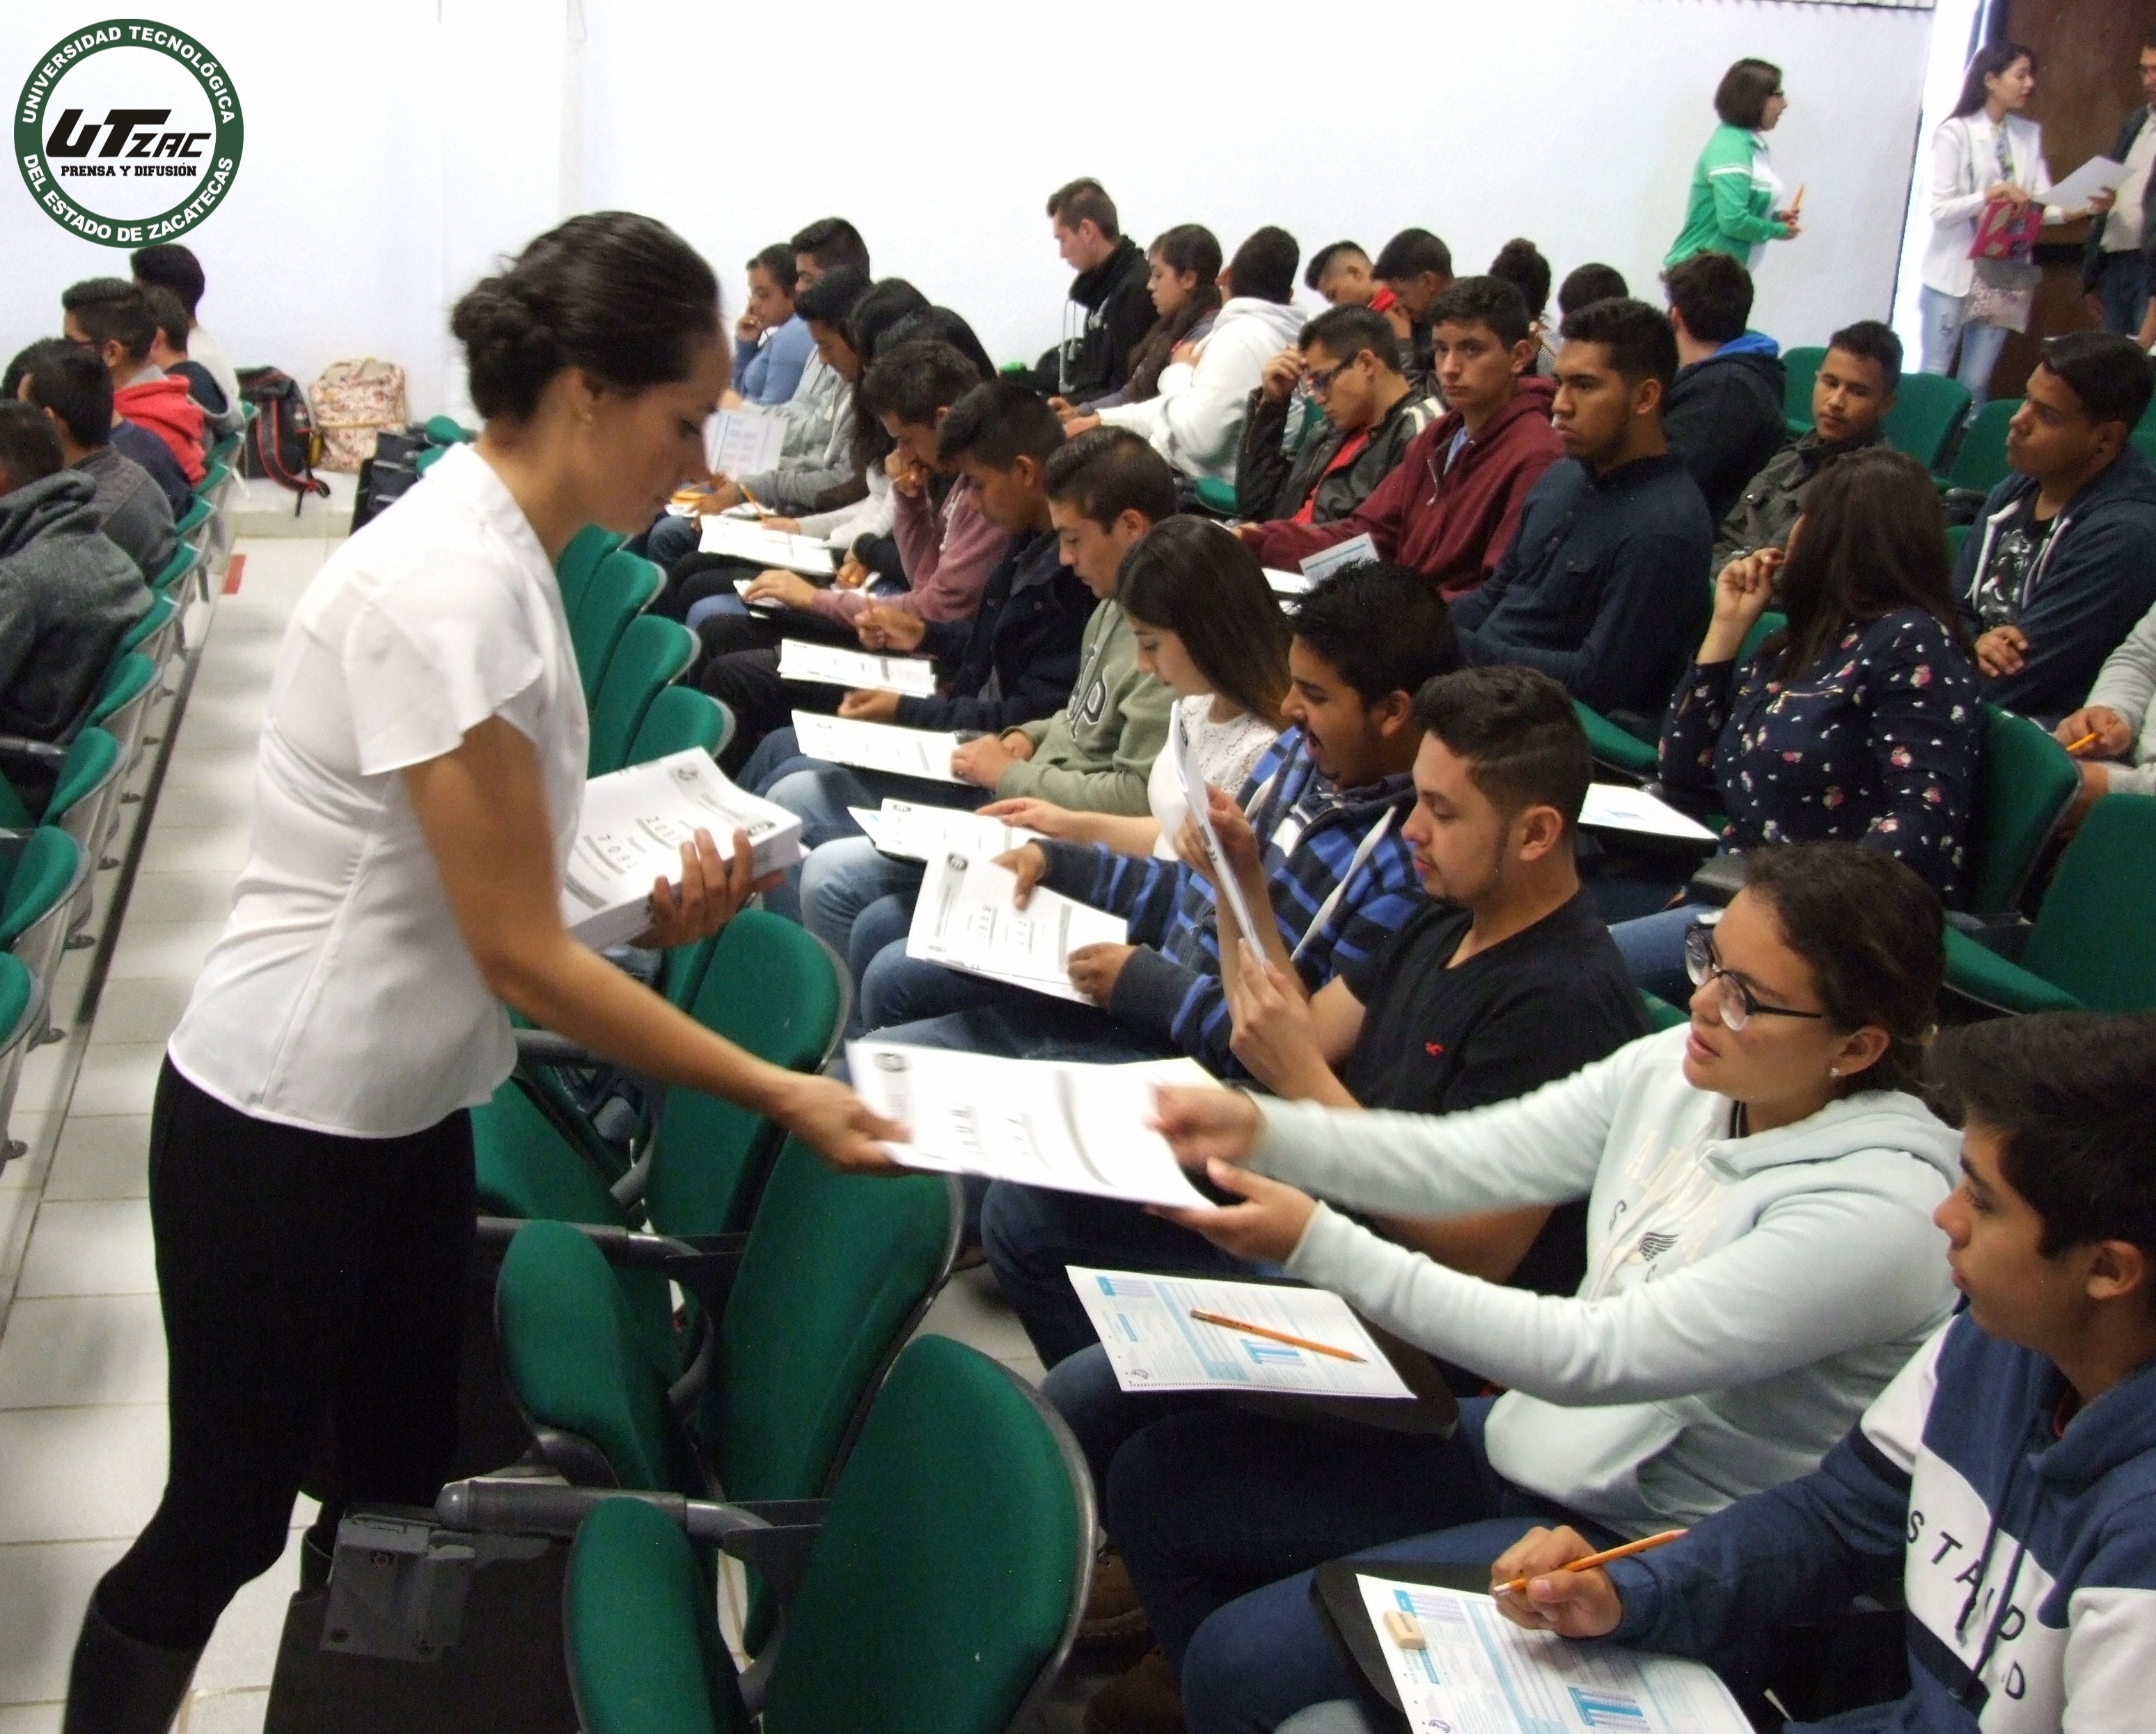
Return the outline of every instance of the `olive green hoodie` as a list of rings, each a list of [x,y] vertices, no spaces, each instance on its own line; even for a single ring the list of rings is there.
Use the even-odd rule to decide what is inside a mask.
[[[1164,745],[1174,695],[1169,687],[1137,665],[1135,639],[1119,603],[1108,599],[1097,603],[1083,632],[1080,670],[1066,705],[1051,716],[1009,732],[1024,734],[1035,746],[1032,758],[1012,764],[1000,776],[994,792],[998,798],[1032,797],[1074,809],[1136,816],[1148,812],[1147,785],[1152,763]]]

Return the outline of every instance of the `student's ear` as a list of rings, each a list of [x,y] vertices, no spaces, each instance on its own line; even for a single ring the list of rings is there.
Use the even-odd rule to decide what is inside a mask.
[[[1674,332],[1681,340],[1691,335],[1681,313],[1674,305],[1667,310],[1666,317]]]
[[[1509,355],[1511,371],[1516,378],[1522,377],[1532,370],[1538,348],[1532,335],[1512,346]]]
[[[1409,730],[1419,728],[1414,718],[1414,696],[1404,690],[1394,690],[1369,708],[1368,713],[1382,738],[1393,738]]]
[[[2149,1273],[2148,1260],[2142,1249],[2129,1241],[2106,1240],[2097,1243],[2090,1252],[2085,1290],[2092,1300],[2108,1302],[2139,1294],[2145,1300]]]
[[[2123,421],[2107,421],[2097,424],[2095,436],[2104,464],[2107,465],[2118,457],[2126,444],[2131,430]]]
[[[126,362],[128,357],[124,346],[116,340],[109,340],[99,348],[100,359],[109,372],[116,372],[117,368]]]
[[[1662,381],[1649,375],[1635,383],[1632,389],[1633,413],[1636,417],[1661,413],[1664,403],[1665,391]]]
[[[1029,492],[1040,492],[1044,466],[1040,461],[1029,454],[1020,454],[1014,458],[1009,473],[1021,488]]]
[[[1568,850],[1572,841],[1564,819],[1555,808],[1547,805],[1532,805],[1522,810],[1515,818],[1516,852],[1522,863],[1533,863],[1544,858],[1562,847]]]
[[[1840,1080],[1849,1080],[1875,1065],[1887,1053],[1892,1040],[1887,1031],[1876,1025],[1867,1025],[1844,1038],[1830,1061],[1835,1075]]]
[[[1110,528],[1111,532],[1128,538],[1133,542],[1143,536],[1152,527],[1151,522],[1142,513],[1133,508],[1127,508],[1117,515]]]

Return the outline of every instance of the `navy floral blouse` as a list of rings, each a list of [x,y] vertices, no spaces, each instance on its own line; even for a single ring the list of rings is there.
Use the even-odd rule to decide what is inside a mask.
[[[1768,678],[1773,656],[1690,667],[1665,720],[1660,745],[1660,781],[1673,802],[1727,814],[1723,844],[1732,849],[1781,842],[1847,839],[1880,848],[1907,864],[1950,900],[1964,885],[1967,833],[1982,738],[1979,692],[1974,669],[1945,626],[1925,611],[1908,608],[1851,628],[1825,656],[1786,682]]]

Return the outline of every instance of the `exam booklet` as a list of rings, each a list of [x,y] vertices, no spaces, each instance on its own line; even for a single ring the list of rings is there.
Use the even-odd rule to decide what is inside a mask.
[[[856,689],[887,690],[915,696],[932,696],[935,690],[934,663],[927,659],[873,654],[839,646],[791,639],[782,640],[778,672],[783,678]]]
[[[1638,787],[1597,783],[1590,785],[1580,815],[1580,823],[1587,826],[1713,844],[1718,841],[1716,834],[1689,816]]]
[[[1749,1734],[1751,1725],[1717,1675],[1700,1663],[1595,1642],[1580,1642],[1515,1625],[1486,1595],[1358,1574],[1357,1581],[1410,1728],[1420,1734],[1557,1734],[1557,1731],[1627,1730],[1631,1734]]]
[[[959,743],[954,732],[922,731],[795,710],[792,719],[801,752],[807,757],[864,768],[950,783],[962,782],[949,767]]]
[[[757,876],[782,870],[799,860],[799,818],[733,785],[701,748],[692,748],[588,781],[586,786],[578,837],[565,871],[562,904],[564,923],[577,939],[597,950],[629,941],[649,925],[649,898],[655,880],[678,880],[681,868],[680,849],[700,829],[709,830],[722,859],[730,859],[736,830],[748,834]]]
[[[1375,562],[1378,557],[1372,537],[1366,532],[1308,556],[1299,562],[1300,569],[1309,584],[1318,582],[1341,568],[1355,564]]]
[[[1171,760],[1188,814],[1199,828],[1209,866],[1218,907],[1225,907],[1235,918],[1240,936],[1262,952],[1262,930],[1256,926],[1240,881],[1229,868],[1215,828],[1210,818],[1207,788],[1178,705],[1171,708],[1168,745]]]
[[[1086,944],[1127,942],[1127,921],[1045,888],[1036,888],[1022,910],[1015,904],[1016,875],[988,854],[952,849],[927,859],[906,943],[906,955],[1062,998],[1087,1003],[1069,979],[1069,955]]]
[[[1099,1336],[1121,1388],[1127,1392],[1228,1389],[1411,1400],[1414,1395],[1342,1298],[1327,1290],[1287,1285],[1070,1267],[1066,1272]],[[1354,1357],[1348,1359],[1312,1350],[1307,1344],[1320,1344]]]
[[[704,554],[735,559],[763,567],[790,570],[813,577],[830,577],[835,569],[830,549],[815,538],[772,531],[758,524],[725,516],[711,516],[701,519],[700,551]]]
[[[949,851],[993,857],[1041,838],[1042,834],[968,811],[911,803],[886,798],[880,808],[850,808],[847,810],[877,849],[886,855],[921,861]]]
[[[908,1167],[966,1173],[1140,1203],[1203,1207],[1207,1202],[1187,1180],[1164,1140],[1148,1128],[1158,1085],[1212,1081],[1194,1062],[1178,1060],[1112,1065],[1014,1059],[869,1040],[848,1044],[847,1070],[855,1091],[873,1111],[907,1127],[911,1142],[886,1147],[894,1159]]]
[[[786,423],[780,415],[757,408],[743,408],[718,411],[706,424],[706,465],[714,474],[732,478],[757,475],[777,468],[782,457]]]

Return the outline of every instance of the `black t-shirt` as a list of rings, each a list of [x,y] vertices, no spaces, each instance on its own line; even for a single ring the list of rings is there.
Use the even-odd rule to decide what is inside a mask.
[[[1443,1114],[1508,1100],[1574,1072],[1647,1032],[1643,1002],[1587,890],[1523,931],[1453,967],[1448,965],[1471,926],[1471,916],[1454,905],[1434,903],[1419,911],[1380,949],[1340,972],[1345,988],[1366,1008],[1360,1034],[1340,1072],[1343,1085],[1366,1108]],[[1585,1270],[1584,1199],[1555,1209],[1509,1282],[1510,1285],[1567,1296],[1575,1292]]]
[[[1983,630],[2019,623],[2025,601],[2030,578],[2035,572],[2057,521],[2056,517],[2039,520],[2035,514],[2038,492],[2031,490],[1994,535],[1989,559],[1977,582],[1974,606]]]

